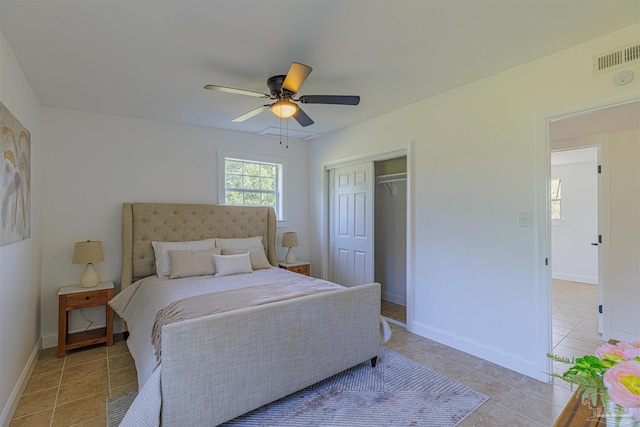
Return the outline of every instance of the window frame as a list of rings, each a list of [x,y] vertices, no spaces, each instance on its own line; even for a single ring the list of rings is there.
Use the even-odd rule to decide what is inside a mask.
[[[226,160],[234,160],[243,162],[260,163],[277,166],[277,187],[276,201],[277,205],[276,210],[276,219],[278,222],[278,226],[286,225],[285,204],[286,193],[285,188],[287,164],[287,160],[281,158],[236,152],[218,151],[218,203],[222,205],[226,205]],[[244,205],[247,206],[259,206],[257,205]]]
[[[552,178],[550,181],[550,209],[551,207],[550,217],[553,223],[560,224],[563,218],[562,213],[562,178]],[[552,209],[554,202],[557,202],[558,208],[559,218],[554,218],[553,215],[553,209]],[[554,181],[558,181],[558,184],[556,193],[555,198],[553,192],[554,184],[553,186]]]

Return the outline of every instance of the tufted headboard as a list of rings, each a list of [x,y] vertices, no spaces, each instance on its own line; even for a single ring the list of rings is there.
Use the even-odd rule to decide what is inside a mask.
[[[122,290],[138,279],[155,274],[155,258],[151,241],[187,241],[211,238],[237,238],[262,236],[268,261],[274,266],[278,265],[275,247],[276,220],[274,210],[269,207],[254,207],[194,204],[135,203],[124,203],[122,217],[122,246],[123,252],[121,283]]]

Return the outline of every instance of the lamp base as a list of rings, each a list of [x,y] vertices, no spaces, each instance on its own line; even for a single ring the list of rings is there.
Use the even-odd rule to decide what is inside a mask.
[[[83,273],[80,278],[80,286],[84,288],[96,287],[99,283],[99,276],[97,272],[93,267],[92,263],[88,263]]]
[[[294,252],[293,253],[292,248],[288,248],[288,250],[285,257],[285,262],[289,264],[295,263],[296,259]]]

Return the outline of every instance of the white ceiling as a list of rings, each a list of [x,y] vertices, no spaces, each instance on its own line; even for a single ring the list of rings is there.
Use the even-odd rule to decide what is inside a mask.
[[[298,95],[321,94],[361,95],[360,106],[304,105],[304,110],[317,123],[305,129],[320,135],[360,122],[425,98],[639,22],[640,4],[637,0],[582,0],[424,1],[335,0],[315,1],[233,0],[224,1],[0,0],[0,26],[41,105],[259,133],[280,121],[268,111],[243,123],[233,123],[231,119],[264,103],[256,98],[204,90],[204,84],[216,84],[267,93],[266,79],[273,75],[286,73],[293,60],[315,68]],[[295,121],[290,120],[290,129],[302,129]]]

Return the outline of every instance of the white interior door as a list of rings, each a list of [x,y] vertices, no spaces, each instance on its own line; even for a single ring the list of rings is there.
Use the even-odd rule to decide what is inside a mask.
[[[333,174],[333,191],[332,224],[331,228],[332,236],[331,258],[332,280],[344,286],[354,286],[374,281],[374,165],[372,161],[360,164],[336,168]]]

